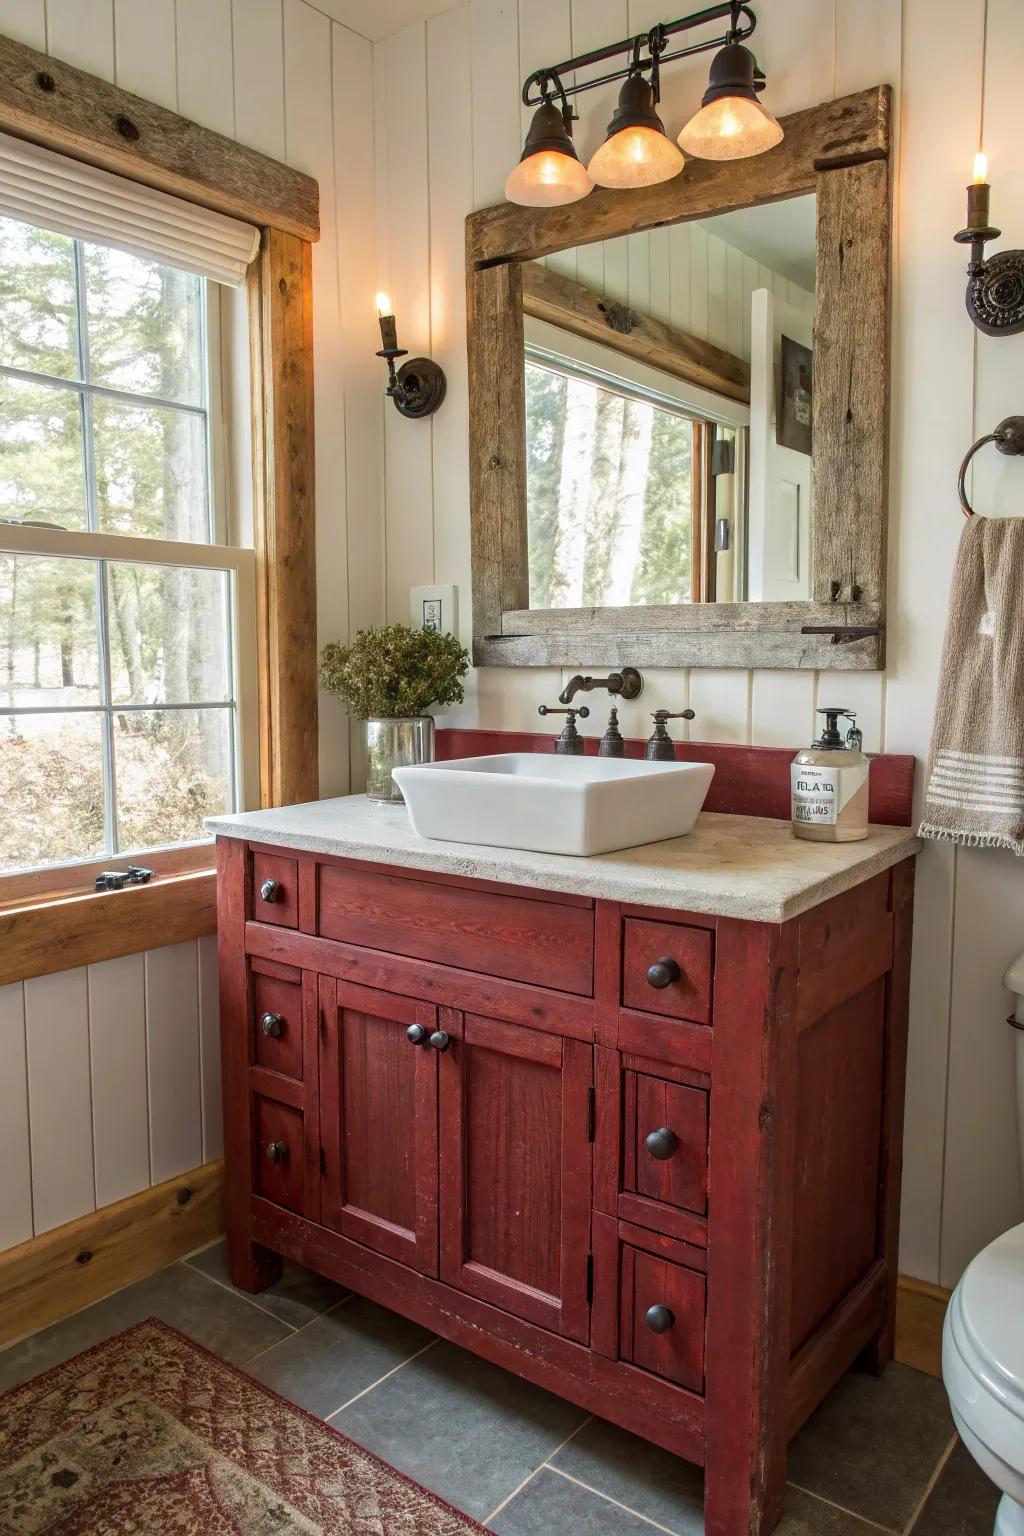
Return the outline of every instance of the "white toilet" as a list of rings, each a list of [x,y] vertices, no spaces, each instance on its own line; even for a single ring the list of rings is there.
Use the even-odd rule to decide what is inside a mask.
[[[951,1298],[946,1317],[943,1341],[943,1375],[956,1426],[967,1449],[1003,1494],[996,1516],[995,1536],[1024,1536],[1024,1223],[999,1237],[971,1262]],[[1003,984],[1017,995],[1016,1068],[1022,1171],[1024,1178],[1024,954],[1008,970]]]

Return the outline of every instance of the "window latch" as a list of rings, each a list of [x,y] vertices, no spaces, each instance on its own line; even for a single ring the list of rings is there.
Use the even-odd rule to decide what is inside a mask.
[[[108,871],[100,873],[95,879],[95,886],[98,891],[110,891],[121,890],[127,885],[140,885],[150,882],[153,870],[129,864],[127,871]]]

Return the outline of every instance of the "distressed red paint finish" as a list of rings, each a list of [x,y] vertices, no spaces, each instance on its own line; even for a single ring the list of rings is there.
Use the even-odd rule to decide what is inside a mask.
[[[779,926],[651,909],[292,852],[298,893],[295,928],[265,922],[254,879],[274,850],[221,842],[221,980],[230,1268],[236,1283],[259,1290],[285,1254],[706,1469],[705,1516],[707,1536],[762,1536],[781,1513],[788,1439],[857,1355],[881,1371],[892,1355],[913,872],[912,859]],[[269,979],[302,992],[302,1048],[270,1067],[257,1026]],[[681,968],[678,983],[652,988],[646,969],[667,955]],[[766,806],[778,789],[774,762],[757,793]],[[899,793],[885,789],[883,815],[900,820]],[[294,1015],[296,991],[280,993]],[[898,785],[896,769],[875,783]]]

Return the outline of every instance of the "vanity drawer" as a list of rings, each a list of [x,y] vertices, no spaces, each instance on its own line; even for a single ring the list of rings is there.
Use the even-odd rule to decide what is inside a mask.
[[[580,897],[542,899],[334,865],[318,865],[318,932],[324,938],[588,997],[593,995],[594,945],[594,903]]]
[[[253,958],[250,963],[252,972],[252,997],[253,1059],[256,1065],[289,1078],[301,1081],[303,1077],[303,1048],[301,971]]]
[[[620,1358],[696,1392],[704,1392],[706,1289],[706,1274],[642,1249],[623,1244],[621,1249]]]
[[[253,1186],[256,1194],[277,1205],[302,1215],[307,1214],[306,1166],[304,1138],[304,1116],[301,1109],[275,1101],[261,1094],[253,1096],[253,1133],[255,1141],[253,1152]]]
[[[598,1354],[633,1365],[700,1395],[705,1391],[706,1253],[693,1245],[639,1228],[635,1224],[595,1212],[592,1230],[594,1281],[591,1346]]]
[[[623,1074],[623,1153],[622,1192],[703,1216],[707,1214],[708,1116],[708,1094],[705,1089],[627,1069]]]
[[[252,854],[252,918],[257,921],[284,927],[296,928],[298,924],[298,865],[296,859],[254,850]]]
[[[622,1002],[624,1007],[703,1024],[710,1024],[712,1007],[713,933],[707,929],[636,918],[625,918],[623,935]]]

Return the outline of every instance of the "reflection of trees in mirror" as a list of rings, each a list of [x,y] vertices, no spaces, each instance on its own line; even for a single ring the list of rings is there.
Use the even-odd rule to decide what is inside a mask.
[[[531,608],[679,603],[691,600],[693,419],[528,360],[526,367],[527,508]]]
[[[233,805],[227,579],[222,573],[182,567],[0,555],[0,698],[7,711],[101,704],[105,656],[113,705],[225,703],[229,708],[97,715],[8,715],[0,734],[0,796],[8,812],[0,839],[0,870],[103,853],[104,766],[100,730],[107,730],[116,767],[118,836],[121,846],[144,846],[202,836],[202,815]],[[0,518],[194,543],[211,541],[206,398],[205,283],[189,273],[0,219]],[[105,584],[107,629],[103,631],[98,582]]]

